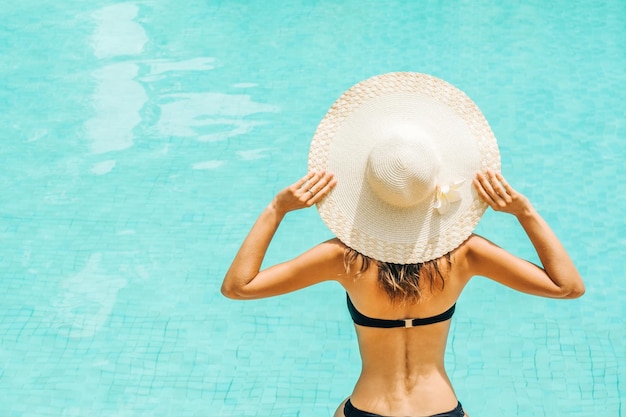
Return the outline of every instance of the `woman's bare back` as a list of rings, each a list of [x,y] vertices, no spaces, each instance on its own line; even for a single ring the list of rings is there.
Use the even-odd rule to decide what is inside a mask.
[[[437,323],[409,328],[378,328],[355,325],[363,364],[361,373],[351,397],[351,402],[358,408],[382,415],[432,415],[454,408],[458,401],[444,368],[444,354],[451,322],[449,319]],[[458,252],[462,255],[462,246],[452,254],[450,263],[442,259],[443,288],[433,288],[425,279],[421,284],[421,301],[408,303],[392,302],[379,283],[378,268],[375,262],[359,276],[339,281],[346,289],[355,308],[363,315],[380,319],[394,320],[433,317],[449,310],[456,302],[467,280],[464,271],[455,260]]]

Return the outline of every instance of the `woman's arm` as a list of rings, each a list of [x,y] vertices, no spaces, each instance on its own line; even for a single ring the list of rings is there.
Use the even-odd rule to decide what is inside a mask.
[[[288,212],[312,206],[322,199],[334,186],[336,182],[332,174],[324,172],[311,172],[294,184],[282,190],[264,210],[255,223],[241,246],[224,278],[221,291],[228,298],[242,299],[266,297],[292,291],[325,279],[329,271],[320,270],[318,274],[312,274],[310,270],[334,255],[336,244],[329,242],[322,244],[293,260],[267,269],[261,272],[260,268],[270,243],[281,221]]]
[[[584,295],[585,288],[581,277],[567,252],[548,224],[539,214],[525,196],[515,191],[499,173],[489,172],[485,175],[479,173],[473,183],[483,199],[495,210],[515,215],[534,246],[544,268],[542,268],[516,257],[484,239],[476,237],[472,238],[468,254],[469,262],[476,274],[488,277],[517,290],[537,295],[559,298],[575,298]]]

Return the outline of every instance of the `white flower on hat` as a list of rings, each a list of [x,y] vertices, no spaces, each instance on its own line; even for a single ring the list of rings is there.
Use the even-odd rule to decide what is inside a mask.
[[[461,194],[459,191],[460,186],[466,181],[463,178],[462,180],[458,180],[451,184],[442,186],[437,186],[436,189],[435,203],[433,207],[437,210],[439,214],[443,215],[447,213],[450,207],[451,203],[457,202],[461,200]]]

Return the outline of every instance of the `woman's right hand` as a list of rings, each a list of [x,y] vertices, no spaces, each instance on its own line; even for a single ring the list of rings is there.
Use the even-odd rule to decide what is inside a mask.
[[[336,180],[334,174],[323,171],[318,172],[310,172],[295,183],[279,192],[273,200],[272,204],[277,211],[282,214],[286,214],[287,212],[304,208],[310,207],[324,198],[336,184]]]
[[[495,211],[499,211],[512,214],[518,217],[529,212],[533,208],[527,197],[512,188],[501,174],[489,170],[486,174],[480,173],[477,174],[473,182],[476,189],[483,200]]]

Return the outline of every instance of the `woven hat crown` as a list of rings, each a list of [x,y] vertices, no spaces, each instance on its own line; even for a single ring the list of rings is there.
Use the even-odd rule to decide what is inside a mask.
[[[393,136],[388,139],[382,140],[371,150],[367,160],[366,177],[369,186],[377,197],[392,206],[403,208],[417,205],[425,199],[432,196],[435,188],[437,175],[439,171],[439,159],[433,147],[425,137],[410,139],[398,136]]]

